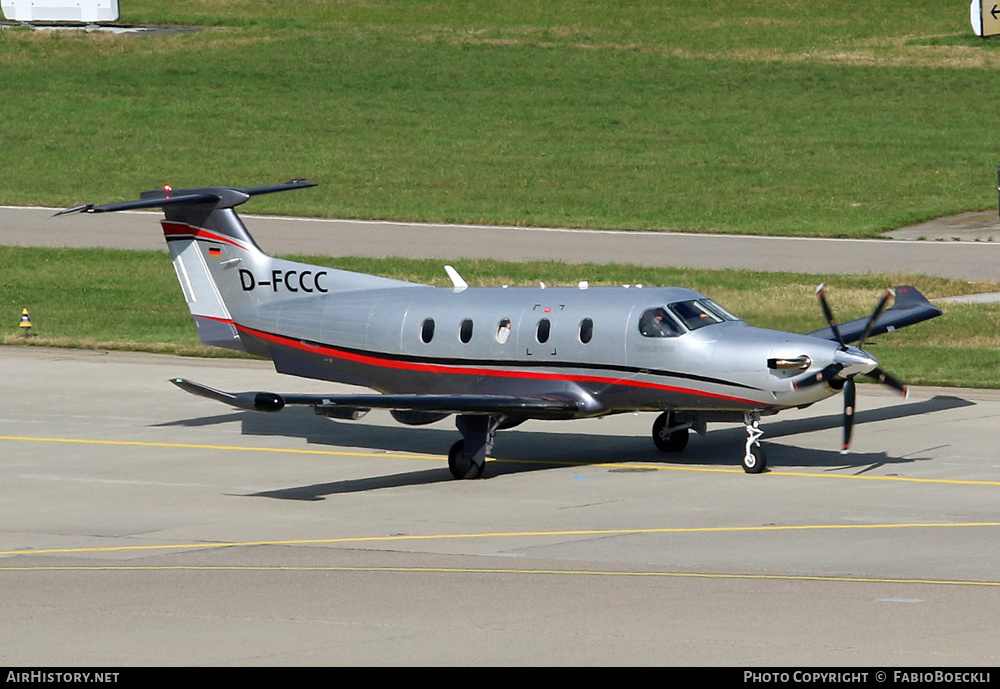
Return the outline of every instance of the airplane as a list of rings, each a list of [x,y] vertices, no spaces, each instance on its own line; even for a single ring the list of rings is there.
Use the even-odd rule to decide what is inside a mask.
[[[656,447],[665,454],[682,452],[692,429],[703,436],[708,422],[743,422],[747,433],[740,464],[746,473],[763,473],[767,463],[761,440],[760,419],[786,409],[801,408],[844,391],[843,452],[847,452],[852,438],[857,375],[869,376],[905,394],[906,386],[880,368],[877,360],[863,349],[867,338],[939,316],[942,312],[912,286],[896,287],[893,307],[885,308],[893,292],[884,293],[870,316],[837,325],[821,285],[816,292],[828,327],[804,335],[752,327],[700,292],[680,287],[545,287],[470,287],[452,266],[444,266],[453,286],[437,287],[273,258],[258,246],[234,209],[254,196],[316,186],[314,182],[296,178],[287,183],[243,188],[221,186],[172,190],[169,186],[141,193],[139,200],[71,207],[56,214],[162,208],[161,223],[181,288],[203,343],[269,358],[280,373],[364,387],[374,391],[355,394],[280,394],[269,392],[227,392],[181,378],[171,381],[185,391],[247,410],[273,413],[291,405],[311,406],[317,415],[354,421],[374,408],[387,409],[399,423],[421,426],[454,415],[461,438],[449,449],[448,466],[455,479],[481,478],[497,432],[531,419],[579,419],[631,412],[658,412],[651,434]]]

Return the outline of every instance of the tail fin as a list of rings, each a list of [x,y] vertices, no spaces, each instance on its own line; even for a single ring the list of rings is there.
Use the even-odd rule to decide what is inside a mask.
[[[312,187],[316,184],[297,178],[284,184],[244,188],[214,187],[174,190],[169,187],[142,193],[137,200],[98,205],[87,204],[64,210],[56,215],[74,212],[100,213],[143,208],[162,208],[165,216],[161,223],[185,299],[197,326],[200,340],[205,344],[248,352],[235,325],[259,312],[250,310],[275,302],[319,296],[330,292],[405,284],[399,281],[272,258],[260,249],[233,208],[256,195]]]

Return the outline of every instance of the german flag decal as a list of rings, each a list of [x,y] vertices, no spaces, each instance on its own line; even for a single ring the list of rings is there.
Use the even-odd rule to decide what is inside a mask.
[[[208,251],[210,256],[217,258],[221,256],[221,247],[209,247]]]

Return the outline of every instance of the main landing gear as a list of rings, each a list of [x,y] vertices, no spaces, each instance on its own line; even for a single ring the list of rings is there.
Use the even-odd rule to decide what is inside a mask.
[[[475,415],[463,414],[456,417],[456,425],[464,437],[452,446],[449,452],[448,466],[455,479],[477,479],[482,476],[485,466],[486,456],[491,453],[496,432],[503,419],[485,415]]]
[[[677,424],[674,412],[664,412],[658,416],[653,425],[652,436],[656,447],[662,452],[680,452],[684,450],[689,440],[689,431],[691,424]]]
[[[657,448],[662,452],[674,453],[683,451],[687,444],[692,423],[679,423],[674,412],[664,412],[656,418],[652,428],[652,437]],[[759,427],[760,419],[760,412],[756,411],[744,413],[744,421],[747,433],[747,437],[741,462],[744,471],[748,473],[761,473],[765,471],[767,462],[765,453],[758,440],[763,434]]]

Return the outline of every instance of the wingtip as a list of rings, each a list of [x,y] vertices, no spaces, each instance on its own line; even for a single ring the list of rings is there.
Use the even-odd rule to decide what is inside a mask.
[[[94,206],[94,204],[82,204],[64,209],[54,213],[52,217],[55,217],[67,214],[79,212],[89,212]]]

